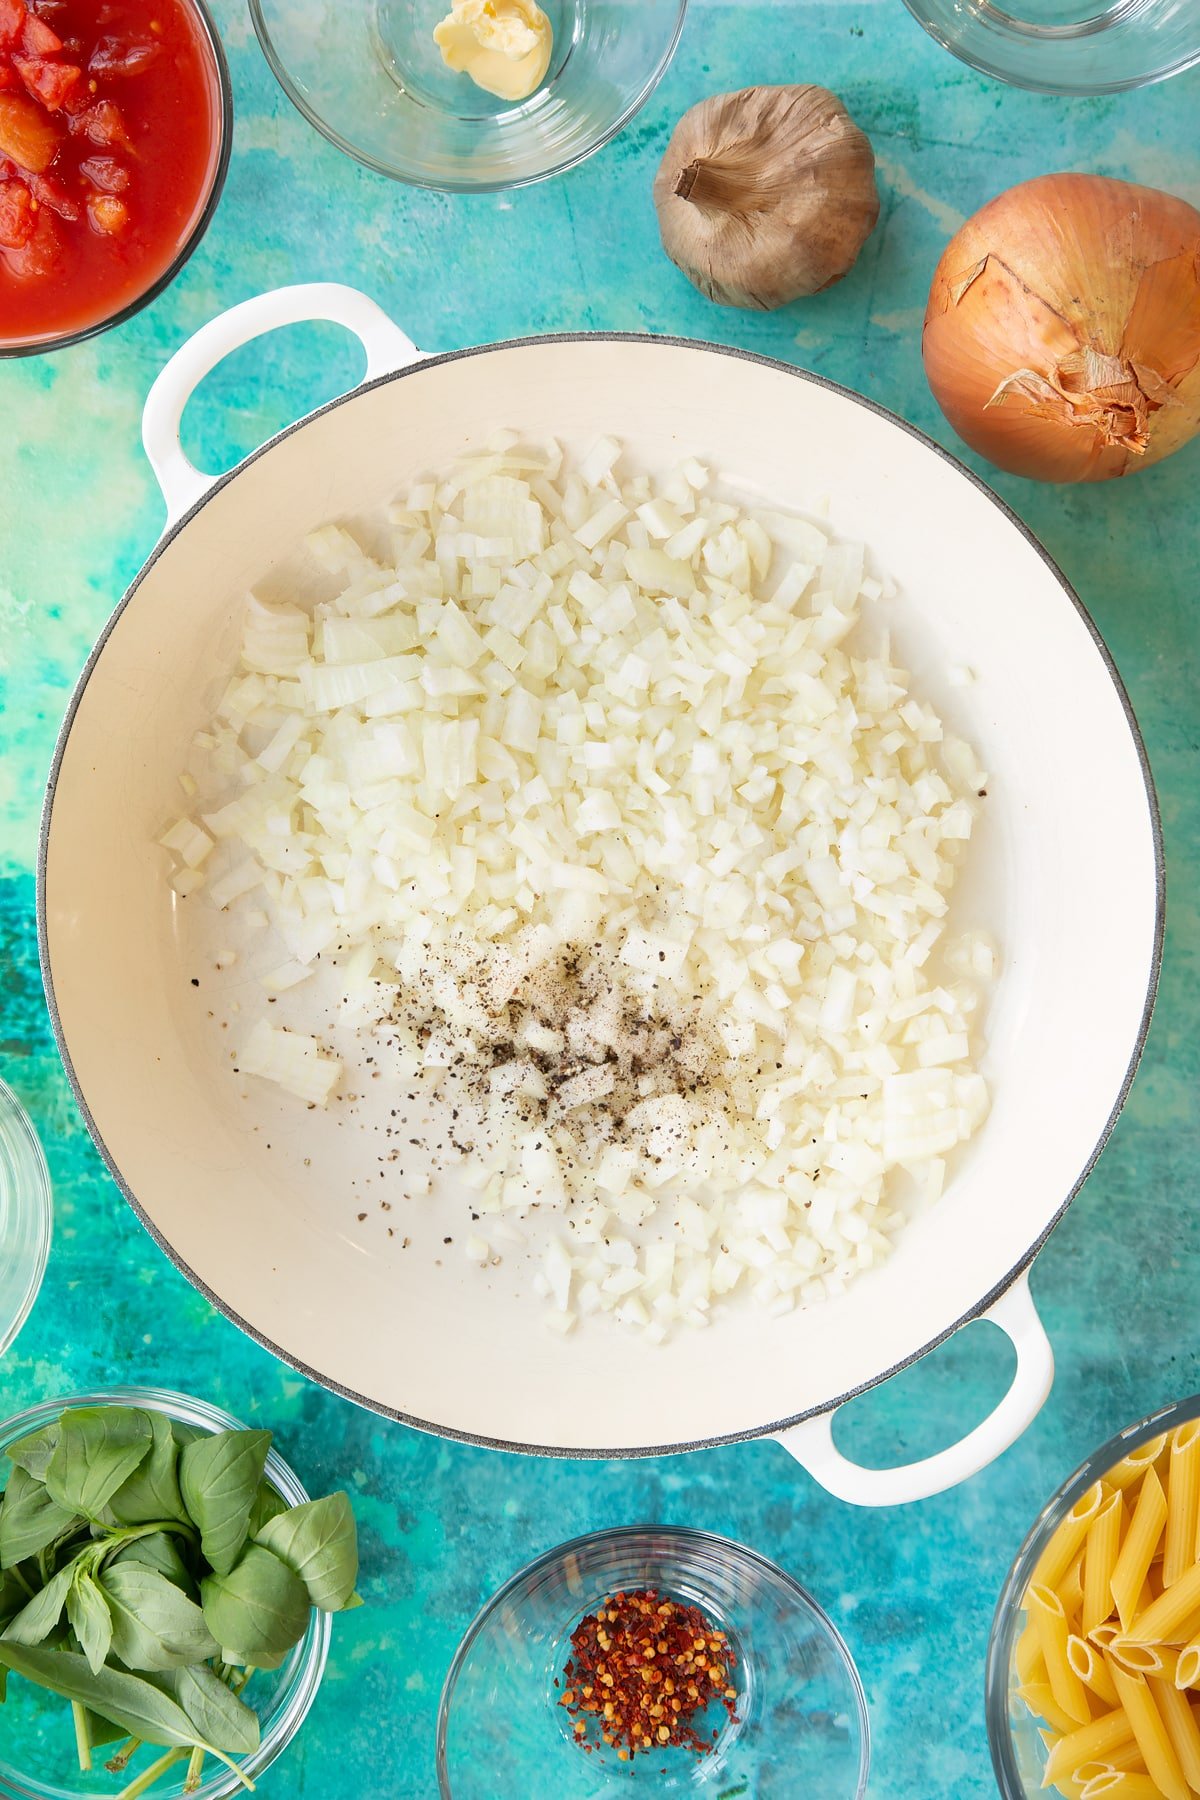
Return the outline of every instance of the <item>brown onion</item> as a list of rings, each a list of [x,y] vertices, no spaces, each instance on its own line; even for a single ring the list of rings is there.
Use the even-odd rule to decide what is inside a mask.
[[[985,205],[951,240],[933,277],[923,332],[923,355],[930,386],[947,419],[971,447],[1003,469],[1049,482],[1092,481],[1123,475],[1166,457],[1200,431],[1200,214],[1186,202],[1157,190],[1099,176],[1058,173],[1022,183]]]

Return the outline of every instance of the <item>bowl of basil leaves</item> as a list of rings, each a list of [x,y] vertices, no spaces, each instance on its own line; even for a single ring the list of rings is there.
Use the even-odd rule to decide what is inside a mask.
[[[316,1695],[328,1656],[332,1613],[356,1605],[357,1547],[353,1514],[344,1492],[313,1501],[262,1430],[248,1430],[208,1403],[150,1388],[111,1388],[39,1404],[0,1426],[0,1800],[77,1800],[81,1796],[220,1799],[246,1789],[296,1734]]]

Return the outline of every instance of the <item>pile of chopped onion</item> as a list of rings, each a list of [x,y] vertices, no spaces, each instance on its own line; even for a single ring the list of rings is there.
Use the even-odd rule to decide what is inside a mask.
[[[465,1246],[481,1265],[515,1241],[530,1245],[555,1327],[606,1309],[660,1340],[678,1319],[702,1326],[720,1297],[744,1289],[772,1313],[823,1297],[887,1254],[902,1194],[936,1200],[950,1154],[985,1118],[987,1090],[973,1063],[972,1020],[995,953],[977,932],[938,955],[954,872],[986,780],[973,755],[908,688],[887,644],[852,643],[861,600],[889,597],[864,570],[864,551],[805,520],[756,512],[715,497],[707,469],[691,459],[663,482],[622,472],[619,444],[602,439],[576,467],[507,435],[442,479],[421,480],[389,514],[386,565],[337,524],[306,540],[331,596],[312,610],[247,601],[240,665],[183,781],[196,809],[162,838],[178,861],[171,883],[268,930],[280,953],[263,986],[277,997],[333,962],[366,1059],[384,1033],[432,1093],[472,1110],[471,1153],[458,1168],[479,1219]],[[239,1069],[317,1105],[335,1095],[344,1067],[320,1033],[276,1028],[264,1013],[240,1050]],[[566,958],[600,983],[540,1011],[531,1001]]]

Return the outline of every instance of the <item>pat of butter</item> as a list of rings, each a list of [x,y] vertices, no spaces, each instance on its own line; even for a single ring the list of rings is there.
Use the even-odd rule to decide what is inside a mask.
[[[467,74],[481,88],[503,99],[519,100],[529,96],[542,82],[549,66],[553,37],[550,21],[535,0],[452,0],[452,12],[434,29],[434,38],[448,67]]]

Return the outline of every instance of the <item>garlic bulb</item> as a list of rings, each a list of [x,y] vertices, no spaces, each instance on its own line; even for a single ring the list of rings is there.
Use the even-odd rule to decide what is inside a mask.
[[[1051,482],[1092,481],[1123,475],[1162,459],[1200,432],[1200,213],[1181,199],[1150,188],[1094,175],[1058,174],[1025,181],[984,206],[951,240],[934,274],[924,326],[923,354],[930,387],[952,426],[967,443],[1002,469]]]
[[[751,88],[713,97],[688,110],[675,129],[655,180],[654,196],[663,244],[668,255],[706,296],[722,304],[769,310],[833,284],[851,269],[880,212],[871,145],[833,94],[814,85]]]

